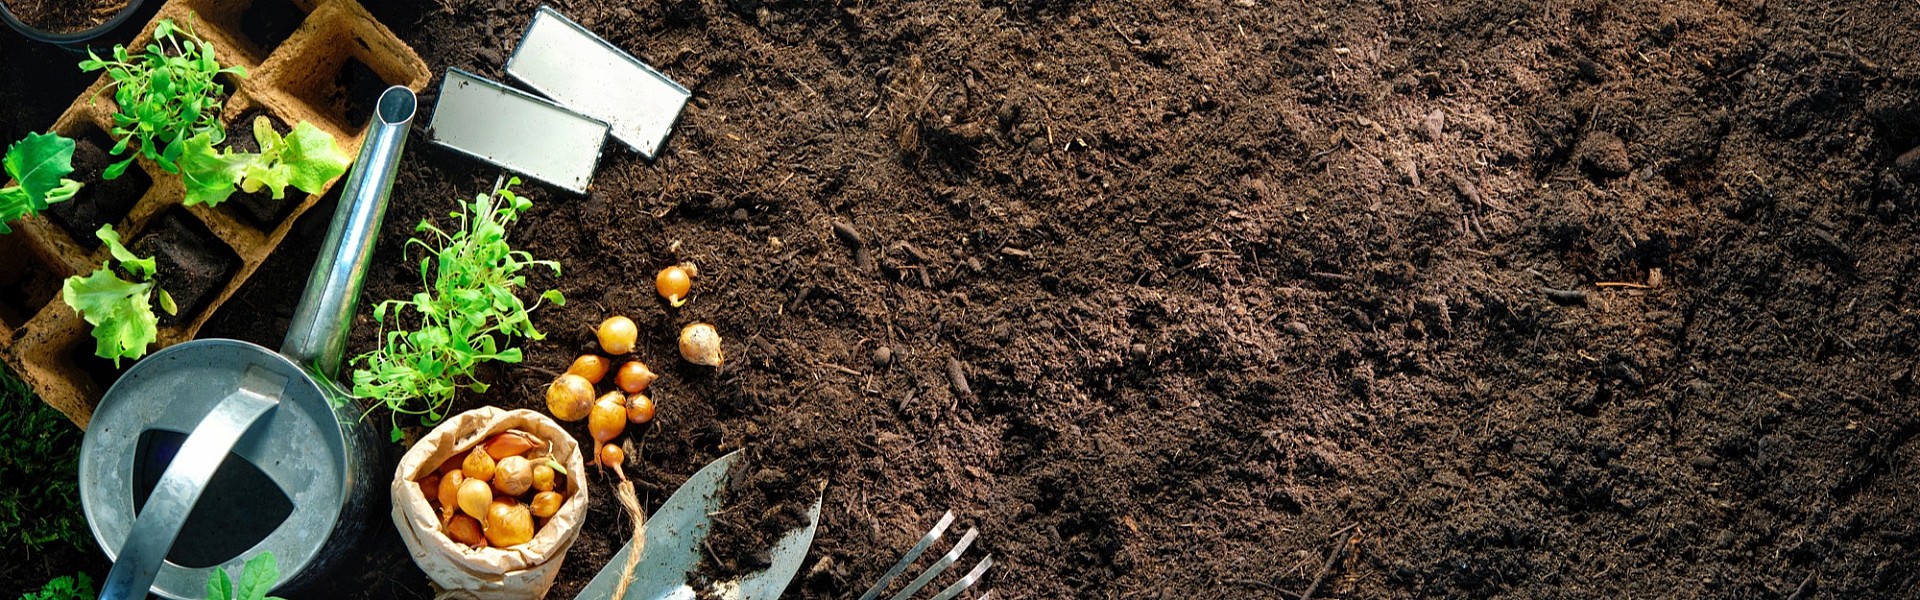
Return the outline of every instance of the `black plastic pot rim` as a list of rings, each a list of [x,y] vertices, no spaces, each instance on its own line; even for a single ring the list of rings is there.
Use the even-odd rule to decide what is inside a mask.
[[[131,19],[146,0],[127,0],[126,6],[111,18],[99,25],[86,30],[70,33],[52,33],[27,25],[14,16],[8,7],[6,0],[0,0],[0,22],[4,22],[11,29],[32,40],[67,47],[71,47],[91,41],[117,29]]]

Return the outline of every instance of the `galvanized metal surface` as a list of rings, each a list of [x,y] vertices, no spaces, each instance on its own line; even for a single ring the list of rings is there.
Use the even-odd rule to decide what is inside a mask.
[[[590,185],[608,129],[607,124],[550,102],[460,69],[449,69],[441,86],[427,134],[433,143],[582,195]]]
[[[539,8],[507,64],[507,74],[563,106],[609,124],[610,135],[649,159],[654,159],[691,95],[689,91],[663,74],[544,4]]]

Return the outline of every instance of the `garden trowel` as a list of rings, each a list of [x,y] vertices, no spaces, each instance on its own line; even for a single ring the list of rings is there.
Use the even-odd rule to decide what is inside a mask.
[[[633,548],[629,541],[577,596],[576,600],[693,600],[696,596],[691,577],[708,555],[700,550],[712,526],[709,515],[722,512],[721,492],[725,487],[730,467],[741,458],[738,450],[711,462],[687,480],[645,524],[645,549],[634,571],[634,579],[623,598],[612,599],[624,564]],[[713,583],[707,594],[731,600],[776,600],[799,569],[814,537],[822,502],[817,499],[808,512],[806,526],[786,532],[770,551],[771,566],[735,580]]]

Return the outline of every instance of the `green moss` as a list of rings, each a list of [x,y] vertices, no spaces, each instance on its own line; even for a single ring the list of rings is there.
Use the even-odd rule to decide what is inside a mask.
[[[62,414],[39,400],[25,384],[4,367],[0,367],[0,448],[7,448],[16,460],[0,461],[0,481],[11,482],[0,488],[0,539],[19,540],[31,552],[69,546],[83,550],[91,545],[91,539],[79,501],[77,486],[77,463],[83,432]]]

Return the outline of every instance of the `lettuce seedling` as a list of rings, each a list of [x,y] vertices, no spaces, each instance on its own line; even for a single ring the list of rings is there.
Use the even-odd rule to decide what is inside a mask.
[[[284,600],[280,598],[266,596],[278,579],[277,560],[271,552],[263,552],[244,563],[236,588],[224,569],[216,568],[213,576],[209,578],[207,590],[207,600]]]
[[[444,418],[456,393],[463,388],[484,393],[488,385],[472,378],[476,367],[484,361],[521,362],[523,353],[517,348],[500,348],[512,338],[545,339],[527,316],[542,300],[564,305],[565,297],[557,290],[546,290],[530,308],[514,294],[527,283],[523,268],[548,267],[558,277],[562,267],[555,261],[534,260],[527,252],[511,249],[505,231],[532,203],[510,190],[520,182],[516,177],[488,194],[480,194],[451,215],[459,226],[450,233],[423,219],[415,232],[432,234],[426,240],[414,236],[405,246],[426,251],[419,264],[420,276],[429,286],[409,299],[384,301],[374,306],[373,319],[382,326],[383,346],[353,359],[353,396],[379,400],[395,414],[420,415],[429,426]],[[410,316],[419,319],[412,331],[395,327]],[[396,442],[401,434],[396,422],[391,431]]]
[[[276,132],[267,118],[263,116],[254,121],[254,137],[261,151],[257,154],[239,153],[214,148],[215,141],[206,133],[197,134],[186,142],[179,164],[185,185],[184,205],[206,204],[213,207],[229,198],[236,185],[247,194],[269,189],[273,199],[284,199],[285,187],[291,186],[308,193],[320,193],[327,182],[345,172],[352,159],[336,145],[330,135],[307,122],[298,123],[285,138]]]
[[[114,360],[117,367],[121,358],[140,358],[156,339],[158,321],[151,304],[152,296],[157,290],[162,310],[177,315],[177,308],[169,293],[158,289],[153,280],[156,267],[154,259],[138,257],[123,245],[111,225],[103,225],[96,233],[109,249],[111,257],[88,276],[71,276],[64,281],[61,293],[62,300],[82,316],[93,327],[92,334],[96,341],[96,356]]]
[[[121,176],[137,156],[145,156],[169,173],[179,173],[178,161],[184,152],[188,140],[203,133],[211,137],[211,144],[219,144],[226,136],[219,122],[226,88],[216,79],[219,74],[247,75],[244,67],[221,68],[215,59],[215,47],[189,30],[177,28],[171,18],[156,23],[152,42],[136,55],[120,44],[115,46],[108,61],[89,50],[89,59],[79,62],[82,72],[105,70],[112,82],[113,98],[119,109],[113,115],[111,135],[117,139],[111,154],[128,156],[104,169],[103,178],[111,181]]]
[[[52,204],[68,200],[81,188],[83,184],[64,177],[73,171],[71,161],[75,148],[75,141],[56,134],[31,134],[9,147],[0,163],[8,177],[15,181],[14,185],[0,188],[0,234],[11,233],[7,223],[24,216],[44,211]]]

